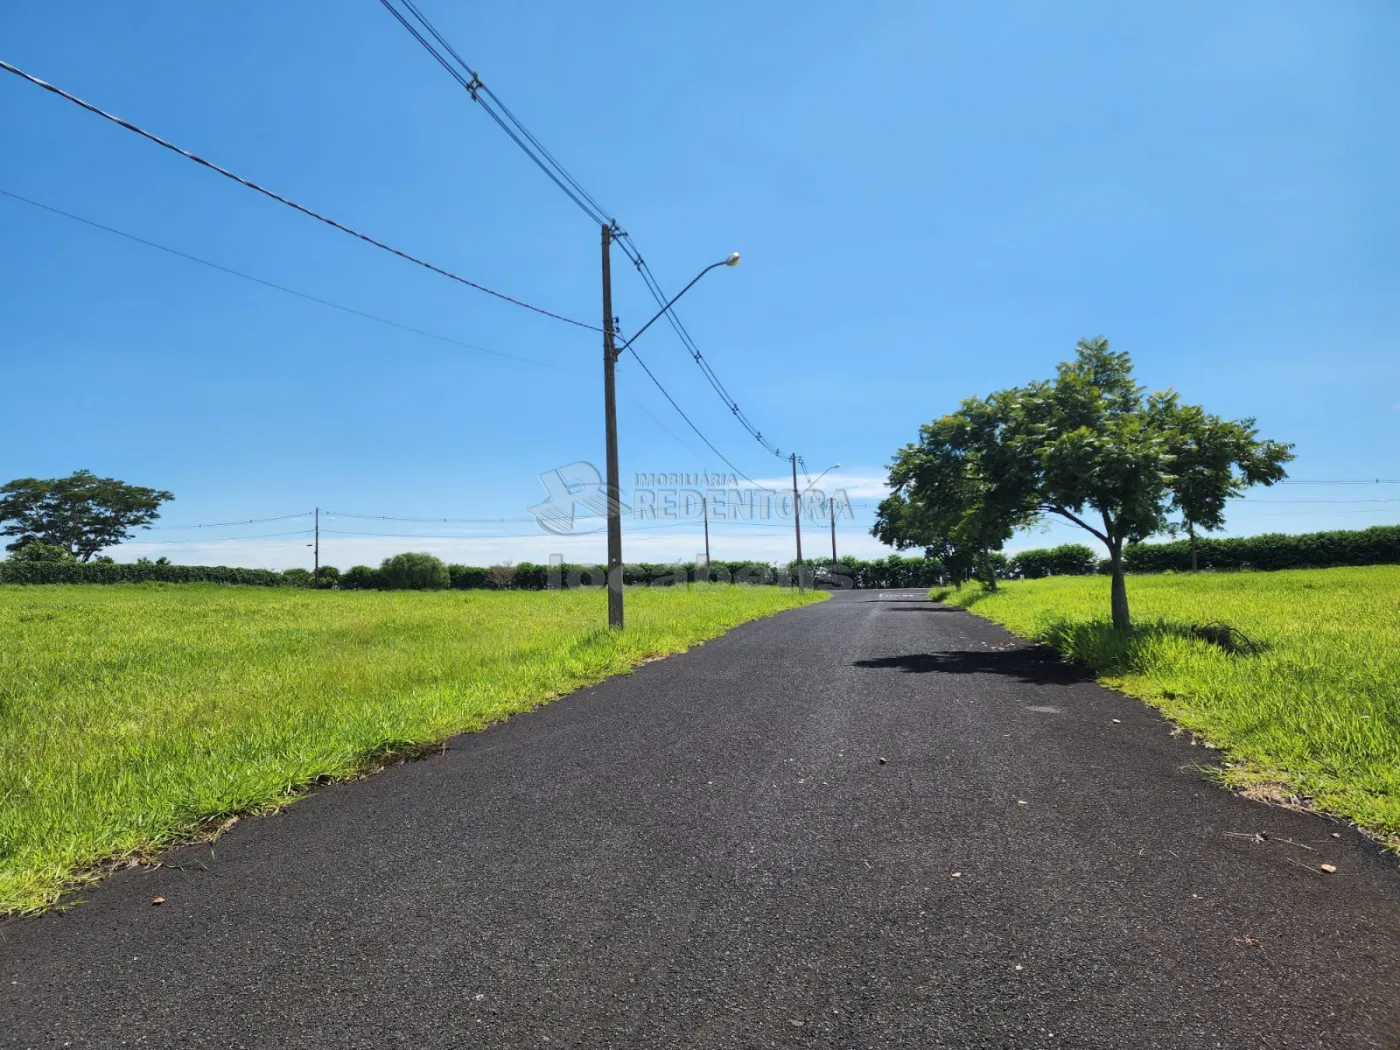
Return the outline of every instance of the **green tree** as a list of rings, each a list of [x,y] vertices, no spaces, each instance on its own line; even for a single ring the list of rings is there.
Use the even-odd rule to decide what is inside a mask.
[[[129,539],[133,529],[147,526],[158,517],[161,504],[174,498],[170,492],[135,486],[110,478],[100,478],[84,469],[63,479],[18,478],[0,488],[0,534],[16,538],[7,548],[12,551],[35,541],[61,547],[85,563],[103,549]]]
[[[1197,530],[1216,531],[1223,527],[1226,501],[1242,494],[1251,484],[1271,485],[1286,476],[1282,464],[1293,457],[1277,442],[1258,440],[1254,418],[1231,422],[1207,413],[1198,406],[1178,405],[1175,431],[1170,450],[1172,458],[1171,509],[1180,515],[1179,529],[1188,535],[1192,573],[1198,570]]]
[[[31,563],[73,563],[77,560],[70,551],[63,547],[46,543],[40,540],[32,540],[21,545],[11,547],[11,560],[16,562]]]
[[[334,566],[328,565],[321,565],[319,568],[319,576],[317,577],[315,585],[322,589],[330,589],[336,587],[340,580],[341,576],[340,570]]]
[[[378,574],[380,586],[386,589],[442,589],[450,586],[450,575],[446,565],[439,559],[427,553],[403,553],[384,560]]]
[[[962,410],[921,427],[919,443],[901,448],[889,470],[892,495],[879,505],[872,535],[899,548],[922,547],[952,570],[957,584],[975,567],[989,590],[996,590],[998,576],[992,557],[1018,529],[1034,521],[1039,510],[1029,486],[1015,483],[1023,469],[997,442],[999,408],[996,395],[987,401],[965,400]]]
[[[1129,354],[1111,351],[1106,339],[1080,340],[1073,360],[1060,364],[1055,379],[965,400],[958,411],[922,428],[920,442],[900,450],[890,471],[891,487],[914,508],[901,519],[987,551],[997,549],[1016,530],[1047,514],[1063,518],[1097,537],[1108,550],[1111,579],[1111,610],[1114,627],[1125,631],[1131,625],[1123,563],[1124,546],[1166,529],[1174,510],[1195,526],[1219,528],[1226,500],[1254,484],[1272,484],[1284,476],[1283,464],[1292,459],[1291,446],[1258,438],[1251,419],[1230,424],[1194,406],[1182,406],[1175,392],[1148,393],[1133,380]]]
[[[976,549],[962,546],[953,534],[957,529],[940,529],[940,524],[916,502],[912,502],[903,491],[896,491],[879,504],[871,534],[881,541],[900,550],[922,547],[925,559],[936,560],[941,567],[944,579],[959,588],[971,578],[978,565],[979,553]]]

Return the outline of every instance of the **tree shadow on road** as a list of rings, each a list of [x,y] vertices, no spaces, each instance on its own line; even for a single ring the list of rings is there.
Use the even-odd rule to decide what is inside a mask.
[[[919,653],[854,661],[852,666],[872,670],[892,670],[910,674],[942,673],[951,674],[988,674],[1010,677],[1029,684],[1055,684],[1066,685],[1093,680],[1089,669],[1062,661],[1053,650],[1043,647],[1023,647],[1009,650],[957,650],[934,653]]]
[[[881,601],[876,603],[887,606],[889,611],[931,613],[954,613],[962,611],[951,607],[905,601],[906,602],[890,601]]]

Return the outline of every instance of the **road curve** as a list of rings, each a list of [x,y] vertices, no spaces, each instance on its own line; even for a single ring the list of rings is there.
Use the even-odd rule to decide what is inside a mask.
[[[1241,799],[1209,784],[1198,767],[1210,757],[1139,702],[1109,691],[992,625],[905,592],[846,592],[823,604],[783,613],[452,744],[447,753],[318,792],[277,817],[244,821],[215,845],[179,851],[173,867],[116,874],[69,912],[0,924],[0,1045],[29,1047],[632,1048],[1383,1048],[1400,1048],[1400,865],[1344,826]]]

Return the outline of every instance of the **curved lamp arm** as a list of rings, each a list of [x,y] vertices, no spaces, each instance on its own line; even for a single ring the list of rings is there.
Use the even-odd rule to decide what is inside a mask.
[[[629,348],[653,323],[670,310],[674,303],[684,295],[703,277],[712,270],[722,266],[732,267],[738,265],[741,253],[733,252],[724,260],[712,264],[704,269],[673,297],[629,339],[615,351],[615,357],[619,356]]]

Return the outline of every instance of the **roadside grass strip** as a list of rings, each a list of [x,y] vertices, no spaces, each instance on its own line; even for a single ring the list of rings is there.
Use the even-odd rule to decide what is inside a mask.
[[[607,630],[605,592],[340,592],[190,584],[136,584],[105,586],[0,587],[0,914],[38,911],[117,864],[148,858],[161,847],[212,832],[234,815],[276,809],[315,783],[358,775],[393,758],[418,754],[453,734],[472,731],[662,655],[678,652],[750,620],[822,598],[787,588],[713,585],[629,590],[626,631]]]
[[[1002,583],[996,595],[975,587],[935,592],[935,598],[970,609],[1022,636],[1051,645],[1068,658],[1093,668],[1103,683],[1146,700],[1178,724],[1221,750],[1227,763],[1219,775],[1227,785],[1260,798],[1319,809],[1357,824],[1393,846],[1400,844],[1400,565],[1358,568],[1129,576],[1128,591],[1135,627],[1129,636],[1116,635],[1108,623],[1109,583],[1107,577],[1062,577]]]

